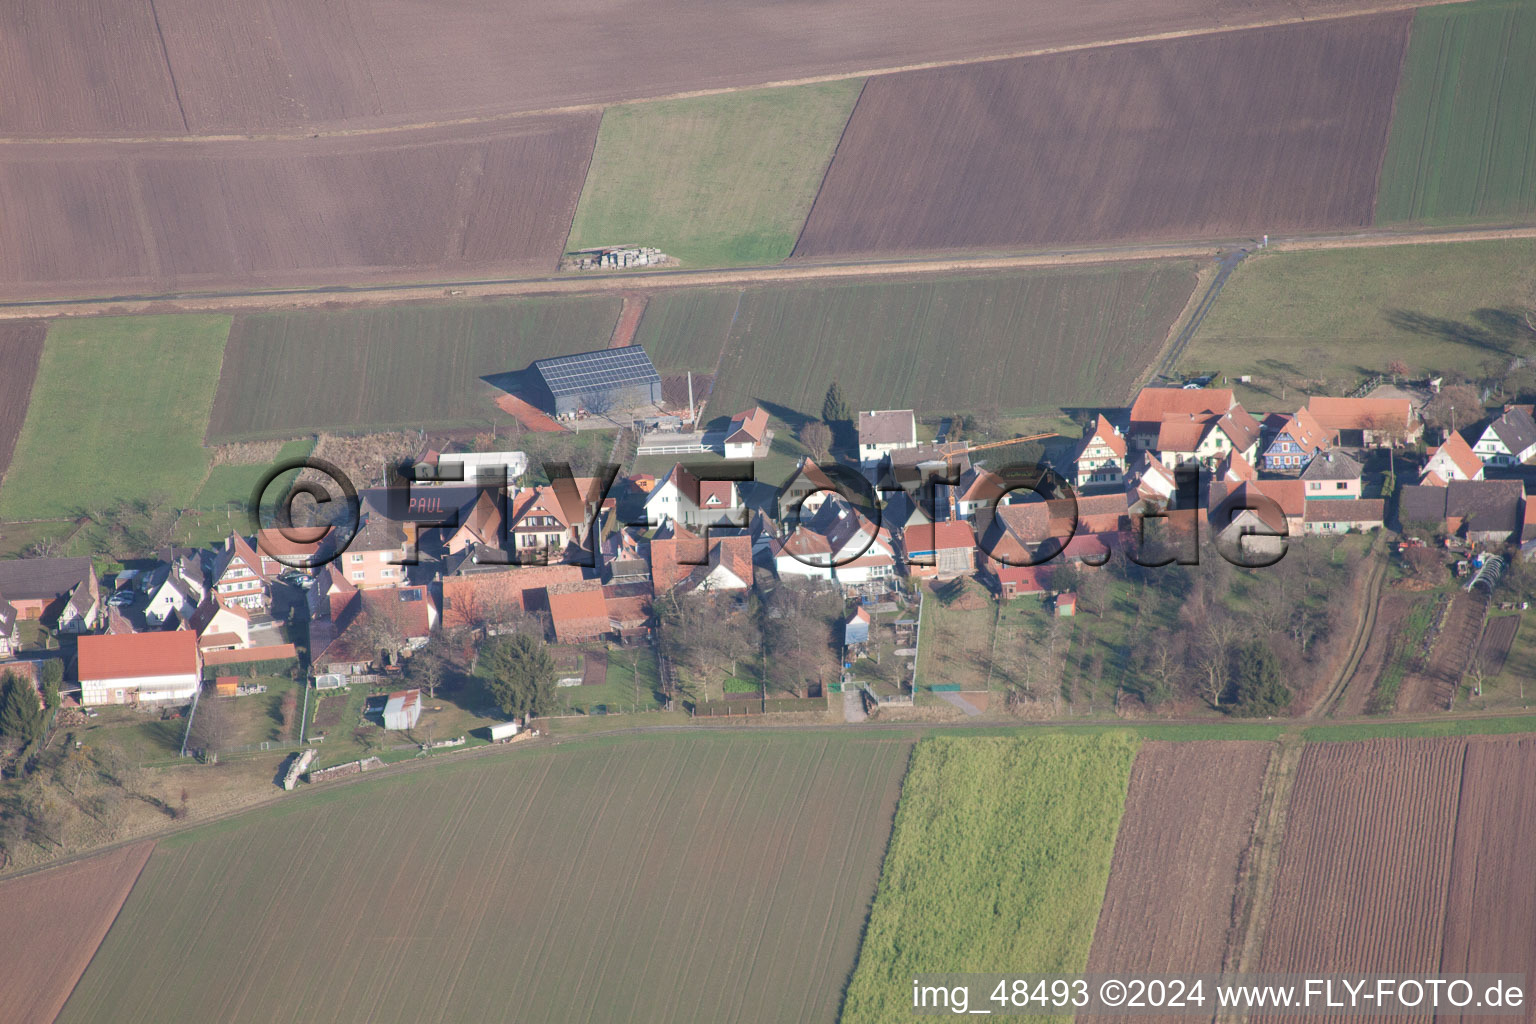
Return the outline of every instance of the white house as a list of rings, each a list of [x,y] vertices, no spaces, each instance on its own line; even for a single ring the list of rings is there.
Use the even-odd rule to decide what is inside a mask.
[[[1223,415],[1189,416],[1170,416],[1162,422],[1155,447],[1165,467],[1173,469],[1192,464],[1212,465],[1229,452],[1236,451],[1251,465],[1255,460],[1261,433],[1259,424],[1239,405],[1235,405]]]
[[[81,688],[81,703],[85,705],[128,704],[144,701],[190,700],[200,686],[201,663],[196,634],[189,630],[81,636],[78,643],[77,672]]]
[[[1472,449],[1483,463],[1499,466],[1522,465],[1536,455],[1536,422],[1527,408],[1520,406],[1507,406],[1502,414],[1489,425]]]
[[[859,460],[865,467],[876,466],[884,456],[894,451],[917,447],[915,416],[911,409],[903,410],[876,410],[858,413]]]
[[[875,525],[842,498],[832,498],[823,504],[810,522],[799,524],[784,540],[775,540],[769,549],[780,577],[811,577],[856,586],[889,580],[896,575],[895,549],[889,530]]]
[[[1120,432],[1101,414],[1094,424],[1087,428],[1075,454],[1076,483],[1079,488],[1102,484],[1116,484],[1122,481],[1127,468],[1127,442]]]
[[[682,465],[676,465],[653,489],[645,501],[647,521],[654,526],[668,520],[680,523],[692,529],[713,525],[743,527],[747,521],[747,511],[734,481],[701,480]]]
[[[1429,456],[1421,474],[1420,483],[1433,486],[1443,486],[1452,481],[1482,480],[1484,476],[1484,467],[1482,462],[1459,433],[1452,431],[1440,446],[1429,450]]]
[[[758,447],[765,441],[768,431],[768,414],[760,406],[733,416],[722,443],[724,458],[732,460],[757,458]]]
[[[204,598],[204,589],[201,580],[195,580],[173,565],[168,565],[159,570],[150,578],[149,597],[144,610],[145,620],[154,626],[166,622],[173,614],[184,623],[190,618]]]
[[[210,596],[201,603],[189,617],[184,617],[182,621],[199,637],[199,650],[238,650],[250,647],[250,613],[240,606],[226,606]]]

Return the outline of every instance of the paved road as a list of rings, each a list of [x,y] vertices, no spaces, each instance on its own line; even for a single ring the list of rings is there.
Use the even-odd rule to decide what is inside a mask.
[[[857,690],[850,690],[845,688],[843,692],[844,708],[844,721],[850,723],[862,723],[869,717],[864,709],[863,696],[862,692]]]

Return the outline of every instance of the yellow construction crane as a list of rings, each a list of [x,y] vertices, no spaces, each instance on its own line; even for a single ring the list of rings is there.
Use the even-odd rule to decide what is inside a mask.
[[[1057,432],[1044,432],[1000,441],[996,441],[967,447],[953,454],[968,454],[983,450],[1053,437],[1062,436]]]

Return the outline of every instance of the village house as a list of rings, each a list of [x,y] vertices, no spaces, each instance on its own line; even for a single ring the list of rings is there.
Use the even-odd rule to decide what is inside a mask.
[[[836,487],[822,469],[809,458],[802,458],[792,478],[778,491],[777,510],[781,522],[791,519],[798,509],[802,518],[814,515],[824,502],[837,494]]]
[[[1169,418],[1202,421],[1223,416],[1237,405],[1233,392],[1229,389],[1197,389],[1148,387],[1141,390],[1134,401],[1129,414],[1129,428],[1126,435],[1130,448],[1141,450],[1157,449],[1159,436],[1164,421]]]
[[[1283,520],[1285,534],[1298,535],[1302,534],[1305,518],[1305,482],[1299,479],[1267,479],[1240,483],[1234,486],[1218,481],[1211,482],[1208,493],[1208,520],[1219,537],[1241,510],[1262,511],[1257,519],[1250,517],[1244,520],[1247,524],[1274,528]],[[1278,510],[1278,516],[1272,516],[1268,510],[1272,507]]]
[[[1218,497],[1217,488],[1213,486],[1210,507],[1210,523],[1219,544],[1237,551],[1243,559],[1273,559],[1284,555],[1286,537],[1301,530],[1293,529],[1291,518],[1273,497],[1261,491],[1255,483],[1245,482]],[[1297,519],[1304,519],[1305,507],[1303,502],[1302,513]]]
[[[1359,462],[1343,451],[1326,451],[1311,461],[1301,475],[1301,479],[1305,485],[1305,496],[1308,501],[1334,499],[1352,500],[1362,498],[1362,468]]]
[[[612,632],[623,642],[642,640],[651,634],[653,591],[649,583],[640,582],[604,585],[602,590]]]
[[[1524,487],[1518,480],[1474,481],[1453,480],[1442,486],[1419,485],[1402,487],[1399,497],[1399,519],[1404,529],[1417,528],[1448,536],[1462,536],[1473,543],[1500,544],[1511,542],[1521,535],[1524,519]]]
[[[183,701],[191,699],[200,686],[202,665],[195,634],[189,630],[122,634],[81,636],[77,652],[77,677],[81,687],[81,703],[86,706],[161,701]]]
[[[899,410],[877,410],[858,413],[859,462],[866,468],[877,467],[884,457],[895,451],[917,447],[915,416],[911,409]]]
[[[546,566],[494,566],[485,571],[443,578],[441,582],[442,622],[446,630],[483,630],[492,634],[522,615],[547,612],[546,588],[555,584],[578,582],[583,578],[582,568],[572,564],[555,564]]]
[[[1173,472],[1162,464],[1151,451],[1141,450],[1131,456],[1125,479],[1127,495],[1133,500],[1150,502],[1165,505],[1172,502],[1177,491],[1177,482]]]
[[[459,517],[459,525],[450,529],[445,547],[449,554],[457,554],[472,546],[484,548],[505,550],[504,521],[499,501],[492,491],[481,491],[467,511]]]
[[[601,583],[594,580],[581,580],[576,582],[553,584],[546,589],[548,605],[556,642],[563,644],[571,644],[603,639],[611,630],[610,618]]]
[[[337,592],[321,609],[325,614],[312,619],[310,626],[311,660],[317,671],[337,675],[354,675],[399,665],[404,653],[424,647],[437,623],[436,608],[426,587],[418,586]]]
[[[1380,499],[1363,499],[1357,498],[1337,500],[1310,499],[1306,500],[1303,531],[1308,534],[1334,534],[1352,532],[1364,532],[1384,528],[1385,502]]]
[[[425,485],[468,484],[493,490],[518,482],[528,471],[529,465],[526,453],[519,451],[500,451],[444,453],[429,449],[416,464],[415,481]]]
[[[747,512],[735,480],[701,480],[680,463],[674,466],[649,494],[644,503],[648,523],[656,527],[668,519],[695,530],[711,526],[727,526],[744,527],[747,521]]]
[[[65,632],[80,632],[95,628],[101,616],[99,583],[89,558],[33,558],[0,560],[0,597],[14,607],[18,620],[24,623],[34,621]]]
[[[250,614],[244,607],[225,605],[210,595],[203,600],[197,608],[182,620],[188,629],[197,635],[199,648],[201,652],[236,650],[250,647]]]
[[[1281,418],[1272,433],[1271,438],[1262,455],[1261,463],[1264,470],[1272,472],[1293,472],[1305,468],[1317,454],[1332,447],[1338,435],[1323,428],[1305,406],[1294,414]]]
[[[731,419],[722,443],[724,457],[729,460],[748,460],[760,458],[767,454],[768,424],[768,415],[759,405],[749,410],[735,414]]]
[[[173,618],[179,622],[187,622],[207,595],[202,572],[190,573],[185,563],[178,560],[178,563],[162,563],[148,576],[146,591],[148,597],[143,609],[144,621],[151,625],[162,625]]]
[[[651,542],[651,579],[655,594],[669,593],[675,589],[685,593],[701,591],[750,589],[754,584],[753,539],[749,532],[736,530],[710,530],[708,540],[680,525],[667,524],[657,531]]]
[[[1094,423],[1087,428],[1074,454],[1075,480],[1078,487],[1083,488],[1106,484],[1119,484],[1127,471],[1128,444],[1118,428],[1114,427],[1105,416],[1099,415]]]
[[[917,578],[937,577],[945,579],[975,571],[976,537],[971,525],[967,521],[959,520],[910,526],[902,532],[901,546],[908,575]]]
[[[1170,469],[1193,465],[1211,466],[1228,453],[1235,451],[1251,464],[1255,460],[1261,432],[1259,425],[1240,405],[1235,405],[1222,415],[1187,416],[1171,415],[1162,420],[1155,447],[1164,466]]]
[[[254,547],[260,558],[260,571],[270,579],[291,571],[310,573],[317,565],[325,562],[334,548],[339,532],[329,525],[311,526],[292,526],[263,528],[256,531]]]
[[[807,577],[821,579],[851,587],[889,583],[895,576],[895,547],[888,527],[876,525],[842,498],[834,498],[821,505],[815,515],[795,526],[788,537],[771,539],[768,550],[776,571],[781,578]]]
[[[1536,455],[1536,423],[1528,406],[1506,405],[1503,413],[1488,425],[1472,449],[1484,465],[1506,466],[1523,465]]]
[[[249,542],[238,534],[231,534],[216,555],[210,576],[213,590],[224,603],[258,610],[267,608],[270,600],[269,580],[261,570],[261,559]]]
[[[1452,481],[1471,481],[1482,480],[1484,476],[1484,465],[1459,433],[1451,431],[1444,442],[1439,446],[1428,450],[1428,457],[1420,478],[1420,483],[1424,485],[1442,487]]]
[[[1382,398],[1350,398],[1317,396],[1309,399],[1306,407],[1315,421],[1326,431],[1338,437],[1337,443],[1349,447],[1372,446],[1396,447],[1414,443],[1422,435],[1423,425],[1408,399]]]

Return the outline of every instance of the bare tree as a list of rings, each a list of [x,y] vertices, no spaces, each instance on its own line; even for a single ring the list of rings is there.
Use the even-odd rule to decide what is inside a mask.
[[[797,432],[800,441],[809,451],[815,461],[821,462],[827,459],[833,441],[832,432],[825,422],[813,420],[802,425]]]

